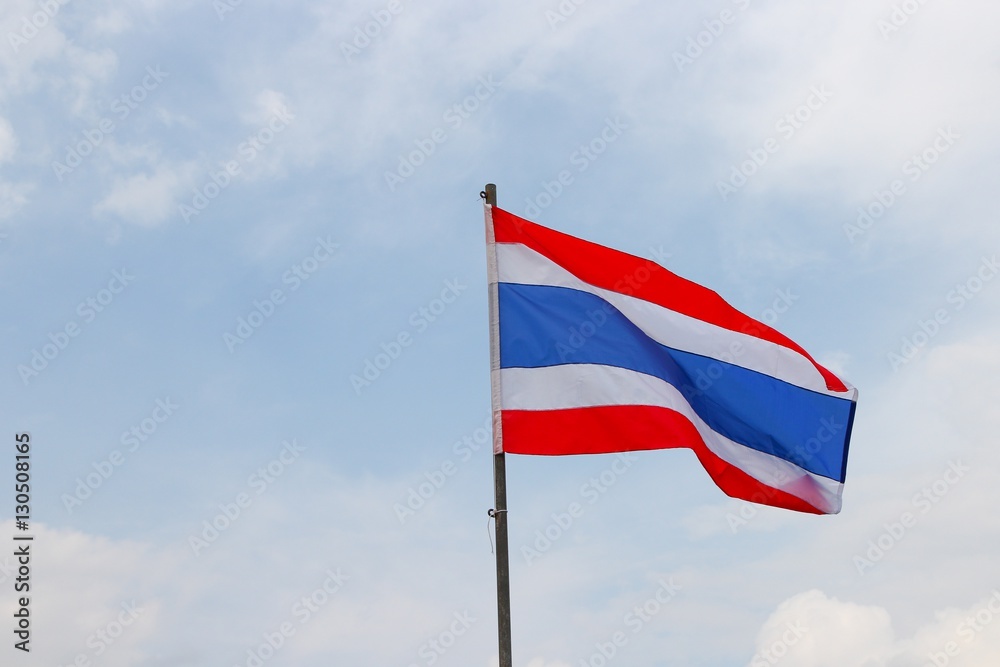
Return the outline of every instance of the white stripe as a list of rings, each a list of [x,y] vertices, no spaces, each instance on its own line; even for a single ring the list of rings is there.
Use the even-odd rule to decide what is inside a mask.
[[[693,410],[680,392],[662,379],[634,371],[610,366],[587,364],[572,364],[537,368],[502,368],[502,406],[504,410],[525,410],[538,411],[603,406],[626,405],[656,406],[671,409],[686,417],[695,427],[709,450],[722,459],[764,484],[800,498],[823,512],[835,513],[840,510],[843,485],[837,481],[809,472],[788,461],[737,443],[712,430]]]
[[[487,251],[489,330],[491,373],[492,431],[494,454],[503,453],[503,443],[501,401],[500,349],[498,287],[497,282],[498,274],[494,226],[491,205],[484,204],[484,215]]]
[[[654,340],[670,347],[730,363],[771,376],[803,388],[844,399],[856,400],[856,390],[848,385],[848,392],[833,391],[827,388],[824,378],[809,360],[794,350],[744,333],[732,331],[635,297],[597,287],[583,281],[548,258],[522,244],[496,243],[495,248],[499,282],[566,287],[590,293],[606,300]]]

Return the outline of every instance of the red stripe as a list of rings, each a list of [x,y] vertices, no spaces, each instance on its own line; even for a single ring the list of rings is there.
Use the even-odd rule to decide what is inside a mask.
[[[839,378],[818,363],[801,347],[779,332],[735,309],[712,290],[680,277],[651,261],[571,236],[536,224],[494,206],[493,218],[496,243],[521,243],[563,267],[582,280],[597,287],[637,297],[683,314],[735,332],[739,332],[786,347],[808,359],[822,376],[831,391],[847,392],[847,388]]]
[[[654,406],[604,406],[546,411],[506,410],[502,412],[503,451],[512,454],[551,455],[595,454],[660,449],[686,448],[693,450],[713,481],[730,497],[806,513],[820,514],[824,512],[794,495],[765,485],[717,456],[708,449],[695,428],[688,419],[676,411]]]

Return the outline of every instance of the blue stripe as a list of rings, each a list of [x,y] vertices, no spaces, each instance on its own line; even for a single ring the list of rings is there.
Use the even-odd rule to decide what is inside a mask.
[[[568,288],[503,283],[499,284],[500,368],[531,368],[578,363],[608,365],[645,373],[670,383],[685,396],[695,412],[715,431],[745,446],[789,461],[808,471],[841,482],[845,480],[849,427],[853,414],[853,401],[818,393],[730,363],[667,347],[650,338],[611,304],[596,295]]]

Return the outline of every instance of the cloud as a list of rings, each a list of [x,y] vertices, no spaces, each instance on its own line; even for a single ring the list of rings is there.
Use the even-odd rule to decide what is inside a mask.
[[[117,65],[117,56],[108,48],[91,49],[78,45],[61,30],[67,14],[76,7],[60,3],[46,5],[47,10],[40,11],[40,4],[27,0],[15,0],[4,3],[0,9],[0,34],[3,40],[3,47],[0,51],[0,100],[31,92],[44,86],[61,93],[74,113],[80,113],[90,103],[95,85],[110,78]]]
[[[31,185],[23,184],[12,184],[0,182],[0,219],[6,218],[12,215],[20,208],[26,204],[28,200],[28,195],[32,189]]]
[[[90,29],[99,34],[114,35],[122,33],[132,27],[132,22],[127,12],[119,8],[111,9],[107,14],[98,17],[91,23]]]
[[[266,125],[273,117],[290,114],[291,111],[287,97],[282,93],[271,89],[264,89],[255,96],[253,103],[253,108],[241,114],[242,120],[248,125]]]
[[[9,217],[28,202],[27,196],[32,189],[32,185],[25,183],[11,183],[0,180],[0,219]],[[0,164],[11,161],[17,151],[18,141],[11,124],[4,118],[0,116]]]
[[[782,662],[799,667],[884,667],[892,651],[894,639],[889,614],[882,608],[840,602],[826,597],[821,591],[808,591],[783,602],[764,624],[756,640],[756,653],[749,663],[751,667],[761,667]]]
[[[38,664],[71,664],[80,653],[109,667],[125,667],[147,661],[151,655],[142,646],[158,629],[161,602],[154,592],[174,568],[172,559],[139,542],[127,540],[115,541],[71,530],[53,529],[35,522],[31,528],[36,541],[30,543],[32,584],[29,609],[33,612],[31,654]],[[0,570],[5,588],[10,586],[17,564],[10,552],[0,558]],[[16,603],[12,596],[5,596],[2,606],[4,618],[12,619]],[[16,534],[13,521],[4,521],[0,526],[5,535]]]
[[[0,116],[0,163],[11,160],[17,148],[17,139],[9,122],[4,118]]]
[[[528,662],[527,667],[570,667],[570,663],[559,661],[551,661],[541,658],[534,658]]]
[[[938,667],[977,667],[1000,664],[1000,585],[984,593],[983,597],[964,609],[950,608],[937,613],[934,620],[919,629],[912,639],[899,643],[899,656],[886,667],[924,667],[929,664]]]
[[[996,589],[964,609],[948,609],[938,612],[909,639],[896,639],[889,614],[884,608],[839,601],[816,590],[801,593],[780,604],[761,629],[756,642],[756,653],[748,663],[749,667],[769,667],[780,663],[800,667],[923,667],[928,664],[943,667],[978,667],[989,664],[1000,664],[1000,589]]]
[[[127,222],[144,227],[155,227],[177,213],[176,203],[180,194],[188,189],[192,182],[194,172],[193,165],[189,163],[182,164],[162,164],[149,173],[144,172],[115,180],[110,193],[94,207],[95,214],[111,214]]]
[[[878,23],[889,18],[895,5],[853,0],[819,7],[782,3],[752,4],[741,21],[720,38],[692,68],[711,79],[712,85],[695,87],[694,71],[681,78],[691,108],[702,116],[725,147],[717,153],[717,177],[722,180],[769,137],[777,139],[780,148],[747,180],[746,193],[825,194],[836,191],[850,202],[866,203],[875,191],[900,178],[908,188],[903,202],[918,205],[908,210],[907,231],[940,235],[943,214],[951,221],[948,232],[996,224],[981,214],[991,191],[969,185],[996,178],[997,168],[986,148],[997,142],[1000,99],[984,91],[997,89],[996,62],[1000,49],[987,28],[1000,20],[1000,6],[976,1],[960,12],[947,5],[926,3],[896,31],[883,36]],[[948,153],[929,161],[916,181],[902,171],[905,162],[930,148],[940,132],[950,129],[959,137]],[[802,108],[817,88],[830,93],[815,109]],[[781,120],[800,112],[800,118],[779,128]],[[724,60],[731,66],[716,71],[713,65]],[[941,197],[948,190],[961,196]]]

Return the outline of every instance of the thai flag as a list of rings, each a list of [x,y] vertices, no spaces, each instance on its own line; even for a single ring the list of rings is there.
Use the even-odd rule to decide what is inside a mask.
[[[495,453],[542,455],[586,454],[674,448],[691,448],[713,480],[729,496],[763,504],[819,514],[839,513],[857,392],[784,335],[736,310],[711,290],[681,278],[653,262],[551,230],[487,204],[486,213],[490,291],[491,369]]]

